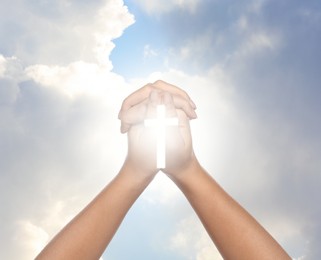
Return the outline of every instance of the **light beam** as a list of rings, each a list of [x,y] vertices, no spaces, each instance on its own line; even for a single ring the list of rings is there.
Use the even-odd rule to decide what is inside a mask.
[[[166,126],[171,126],[178,125],[178,118],[166,118],[166,109],[165,105],[158,105],[157,108],[157,118],[153,119],[148,119],[144,120],[144,123],[146,127],[152,127],[156,128],[157,144],[157,168],[160,169],[164,169],[166,166]]]

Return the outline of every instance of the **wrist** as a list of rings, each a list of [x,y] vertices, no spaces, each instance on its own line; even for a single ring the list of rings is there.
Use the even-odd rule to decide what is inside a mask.
[[[171,179],[177,184],[194,176],[199,172],[202,168],[194,154],[193,155],[188,161],[188,162],[178,169],[172,171],[166,172],[166,175]]]
[[[146,169],[138,165],[130,160],[127,157],[124,163],[120,172],[121,175],[126,175],[131,179],[133,183],[142,184],[142,185],[146,184],[146,186],[153,180],[157,172],[156,170]]]

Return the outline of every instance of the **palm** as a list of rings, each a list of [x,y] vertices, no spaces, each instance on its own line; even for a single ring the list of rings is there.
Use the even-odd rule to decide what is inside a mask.
[[[179,121],[179,126],[170,126],[166,127],[166,148],[165,152],[166,164],[166,168],[161,170],[167,173],[175,172],[187,162],[192,154],[191,139],[188,119],[183,111],[177,110],[177,114]],[[160,169],[157,169],[157,131],[150,127],[146,127],[142,123],[132,126],[128,134],[129,142],[129,159],[134,162],[138,167],[143,168],[148,172],[156,172]]]
[[[156,139],[151,130],[147,128],[142,124],[138,124],[140,125],[135,125],[131,127],[130,131],[128,133],[128,159],[129,159],[136,164],[137,168],[143,168],[144,172],[153,173],[157,172],[156,165]]]

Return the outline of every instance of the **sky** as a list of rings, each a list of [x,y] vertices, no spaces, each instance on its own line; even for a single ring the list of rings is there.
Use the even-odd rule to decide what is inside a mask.
[[[147,83],[162,79],[182,88],[188,92],[197,105],[198,119],[191,122],[194,150],[203,167],[242,205],[269,231],[294,259],[319,259],[321,255],[321,208],[319,204],[321,179],[321,84],[321,2],[316,0],[236,0],[181,0],[167,1],[127,0],[104,0],[84,1],[64,0],[50,1],[2,0],[0,4],[0,200],[1,206],[0,259],[33,259],[46,243],[102,189],[118,173],[126,154],[126,136],[120,134],[117,116],[122,100],[130,93]],[[132,207],[114,238],[102,256],[103,259],[222,259],[190,206],[179,190],[164,175],[160,173]]]

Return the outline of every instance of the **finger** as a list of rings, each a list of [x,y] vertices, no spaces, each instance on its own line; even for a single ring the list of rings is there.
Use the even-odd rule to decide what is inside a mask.
[[[161,80],[157,80],[157,81],[153,83],[153,86],[160,90],[168,92],[171,94],[177,95],[182,97],[186,99],[190,104],[193,109],[196,109],[196,105],[185,91],[181,89],[176,86]]]
[[[136,105],[149,98],[151,92],[155,90],[156,89],[152,84],[148,84],[143,87],[137,90],[131,94],[123,101],[119,114],[119,119],[120,117],[122,112],[129,110],[131,107]]]
[[[198,117],[195,111],[188,100],[179,95],[173,95],[173,100],[174,104],[177,109],[182,109],[187,115],[190,119],[194,119]],[[131,107],[133,107],[139,103],[134,104],[140,100],[141,100],[142,96],[140,95],[137,96],[133,94],[132,99],[128,99],[123,103],[124,105],[120,112],[119,113],[118,118],[121,119],[122,115],[122,113],[126,113]],[[151,89],[147,91],[143,90],[141,90],[146,92],[142,94],[144,96],[151,90],[151,91],[155,91],[155,89]],[[139,102],[145,102],[146,98],[141,101]],[[150,91],[149,96],[151,93]]]
[[[143,100],[141,103],[135,105],[130,107],[128,110],[124,110],[120,111],[119,116],[120,121],[121,119],[121,133],[125,133],[129,131],[130,127],[135,124],[137,124],[143,122],[146,116],[149,118],[155,117],[156,113],[156,106],[160,104],[161,104],[161,99],[160,92],[156,90],[152,90],[149,95],[148,99]]]
[[[189,118],[190,119],[194,119],[198,117],[194,111],[196,107],[194,103],[190,98],[186,92],[175,86],[159,80],[152,84],[148,84],[141,88],[136,91],[126,98],[123,103],[120,111],[117,118],[121,119],[121,133],[125,133],[129,130],[131,126],[130,121],[132,120],[123,119],[127,117],[122,115],[125,114],[126,116],[127,111],[134,107],[140,103],[147,101],[152,91],[158,91],[159,93],[162,91],[167,91],[172,94],[173,92],[173,98],[175,107],[184,111]],[[139,117],[135,122],[137,122],[143,117]],[[131,112],[136,113],[136,108]],[[127,116],[131,117],[131,113]]]
[[[130,129],[131,125],[141,123],[144,119],[146,112],[147,108],[147,104],[149,101],[153,105],[153,109],[149,108],[148,117],[150,118],[156,115],[154,112],[156,108],[155,107],[160,104],[160,96],[163,100],[164,103],[168,108],[170,104],[171,111],[176,111],[177,108],[183,110],[189,119],[194,119],[198,117],[194,109],[190,105],[188,101],[180,96],[176,95],[172,95],[167,92],[158,93],[160,92],[154,90],[150,94],[149,99],[146,99],[140,103],[131,107],[128,111],[123,111],[119,114],[119,118],[121,121],[121,133],[126,133]],[[173,114],[169,116],[175,116],[175,112]]]
[[[194,109],[193,109],[188,101],[180,96],[174,95],[173,94],[172,98],[174,106],[177,109],[182,109],[189,118],[190,119],[196,119],[197,117],[197,115]]]
[[[154,118],[156,115],[156,110],[157,106],[161,104],[162,100],[162,98],[159,92],[157,91],[152,91],[150,94],[149,99],[148,106],[147,104],[147,109],[146,118]]]
[[[132,107],[133,106],[139,103],[148,98],[151,92],[156,90],[165,91],[170,93],[174,95],[180,96],[185,99],[186,99],[192,109],[196,110],[196,106],[195,104],[191,99],[186,92],[179,88],[173,85],[160,80],[159,80],[152,84],[150,84],[150,83],[141,88],[134,92],[125,99],[122,104],[120,112],[118,117],[120,118],[120,114],[124,111],[126,111]]]
[[[174,103],[173,97],[168,92],[164,92],[163,95],[163,102],[166,107],[166,116],[169,117],[177,117],[176,109]]]
[[[128,132],[131,126],[131,124],[123,123],[122,121],[120,130],[122,134],[124,134]]]
[[[148,100],[146,100],[134,106],[130,109],[125,112],[120,114],[119,118],[121,121],[121,133],[125,133],[129,130],[131,126],[143,122],[146,113]]]
[[[166,111],[167,117],[178,117],[179,119],[179,125],[187,125],[189,120],[186,113],[181,109],[177,109],[177,108],[174,103],[174,99],[172,95],[171,95],[167,92],[166,91],[163,95],[163,98],[164,104],[166,107]]]

